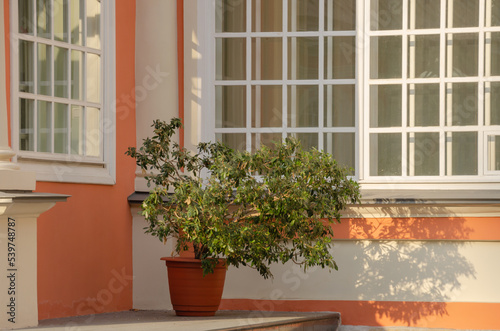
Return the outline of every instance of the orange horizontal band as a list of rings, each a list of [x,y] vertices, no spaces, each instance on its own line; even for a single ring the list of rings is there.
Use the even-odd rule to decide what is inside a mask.
[[[239,299],[223,299],[219,309],[223,310],[273,311],[324,312],[328,311],[341,313],[342,325],[389,326],[400,326],[434,328],[469,329],[500,329],[500,303],[452,303],[430,302],[356,301],[294,300],[261,300]],[[256,319],[256,313],[249,313],[249,318]]]
[[[397,240],[500,240],[500,218],[488,217],[454,217],[452,218],[382,218],[352,219],[342,219],[342,223],[333,225],[334,235],[335,239],[349,239],[353,240],[360,239]]]

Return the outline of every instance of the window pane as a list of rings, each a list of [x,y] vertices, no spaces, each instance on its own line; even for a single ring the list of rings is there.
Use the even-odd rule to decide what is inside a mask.
[[[100,155],[101,136],[100,123],[100,113],[99,109],[91,107],[86,107],[86,118],[85,128],[86,126],[85,135],[85,147],[87,156],[96,156],[96,157]]]
[[[488,170],[491,171],[496,171],[500,170],[500,136],[496,135],[489,135],[488,138]]]
[[[34,43],[22,40],[20,40],[19,43],[19,91],[22,92],[34,93],[34,67],[33,63],[34,59]]]
[[[51,19],[50,15],[51,11],[51,7],[50,0],[37,0],[37,35],[44,38],[51,39]]]
[[[87,95],[87,101],[98,103],[101,101],[101,85],[100,87],[101,81],[101,69],[100,56],[92,53],[87,53],[87,60],[86,64],[87,74],[86,78],[87,84],[86,83],[87,89],[86,88]]]
[[[252,3],[252,31],[257,32],[273,32],[282,31],[282,0],[253,0]]]
[[[35,22],[33,13],[34,9],[34,0],[18,0],[18,25],[19,33],[28,34],[33,35],[34,22]]]
[[[282,127],[282,86],[263,86],[260,85],[251,87],[252,95],[252,127],[262,128],[263,127]]]
[[[410,28],[421,29],[440,28],[440,12],[441,0],[414,0],[409,2],[410,18]],[[412,9],[411,7],[414,3],[415,9],[415,17],[411,16]]]
[[[252,38],[252,80],[278,80],[282,79],[282,38]]]
[[[68,105],[64,104],[54,103],[54,153],[68,153]]]
[[[356,0],[325,0],[325,31],[334,31],[355,30],[356,18]]]
[[[71,44],[82,45],[83,43],[83,36],[85,16],[85,9],[84,5],[85,5],[84,1],[76,0],[70,0],[71,8],[71,19],[70,23],[71,33]]]
[[[318,91],[319,89],[317,85],[305,85],[299,86],[293,85],[288,87],[288,127],[318,127],[319,124],[318,119]]]
[[[54,22],[54,39],[60,41],[68,42],[68,0],[54,0],[53,18]]]
[[[215,86],[216,96],[216,128],[225,128],[246,127],[246,86]]]
[[[410,176],[434,176],[439,175],[439,133],[408,133],[408,172]]]
[[[52,72],[51,68],[52,64],[51,53],[51,46],[42,43],[38,43],[37,66],[37,78],[38,94],[41,94],[50,96],[52,93],[52,85],[51,80]]]
[[[414,47],[414,61],[411,61],[411,57],[409,57],[408,69],[410,78],[432,78],[439,77],[440,63],[440,35],[418,35],[416,36],[410,36],[409,46],[411,55],[412,51],[411,47]],[[410,40],[414,38],[414,41]]]
[[[370,61],[371,73],[370,75],[372,79],[399,78],[402,77],[402,36],[382,36],[380,37],[370,37]]]
[[[290,37],[288,40],[288,78],[293,80],[308,79],[318,79],[318,57],[319,39],[316,37]]]
[[[479,23],[479,0],[448,0],[448,10],[453,10],[453,22],[448,22],[448,27],[452,27],[456,28],[461,27],[477,27]]]
[[[244,133],[219,133],[217,134],[216,135],[216,139],[219,143],[220,142],[233,149],[233,150],[244,151],[246,150],[246,134]]]
[[[83,98],[83,80],[84,76],[83,57],[83,52],[72,50],[71,53],[71,99],[82,100]]]
[[[324,88],[324,127],[355,127],[355,85],[326,85]]]
[[[370,176],[401,176],[402,172],[401,159],[402,161],[402,140],[401,133],[372,133],[370,136]]]
[[[52,152],[52,134],[51,129],[52,115],[52,103],[43,101],[38,101],[37,122],[37,152]]]
[[[295,138],[299,140],[303,149],[306,150],[310,150],[313,148],[318,148],[318,134],[316,133],[292,133],[287,136],[289,136]]]
[[[68,61],[68,49],[58,47],[54,47],[54,59],[55,57],[54,66],[54,96],[67,98],[68,96]]]
[[[83,126],[84,128],[83,121],[83,107],[79,106],[71,106],[71,120],[70,118],[71,126],[71,154],[83,155]]]
[[[246,0],[216,0],[216,32],[242,32],[246,31]]]
[[[401,85],[373,85],[370,89],[370,126],[374,128],[381,127],[400,127],[402,124],[402,89]]]
[[[402,0],[371,0],[371,30],[397,30],[402,29]]]
[[[478,125],[478,85],[475,83],[454,83],[452,86],[452,90],[447,93],[451,93],[452,104],[451,121],[451,125],[455,126],[474,125]],[[448,126],[450,123],[449,117],[447,120]],[[449,98],[447,102],[450,102]]]
[[[439,84],[410,84],[408,92],[408,125],[412,127],[417,126],[439,126],[440,112],[440,103]]]
[[[27,151],[34,151],[34,100],[24,99],[21,98],[19,101],[20,110],[19,117],[19,127],[20,131],[19,142],[20,150]]]
[[[495,32],[491,33],[491,70],[490,75],[493,76],[499,76],[500,74],[500,32]],[[488,54],[485,55],[488,56]],[[488,73],[485,74],[488,75]]]
[[[486,125],[500,125],[500,107],[497,106],[500,105],[500,82],[492,82],[490,88],[490,100],[489,107],[488,107],[490,111],[490,123],[486,123]]]
[[[500,26],[500,0],[492,0],[491,13],[491,26]]]
[[[216,38],[216,80],[242,80],[246,79],[246,42],[245,38]]]
[[[324,151],[328,153],[332,154],[337,163],[343,167],[355,168],[355,133],[324,133]]]
[[[98,49],[100,49],[101,45],[100,20],[101,14],[101,7],[100,0],[87,0],[87,33],[86,46]]]
[[[324,66],[325,71],[324,75],[325,79],[355,79],[355,66],[356,56],[355,52],[356,48],[356,40],[354,36],[341,36],[337,37],[325,37],[325,54],[324,58],[325,62]]]
[[[288,0],[288,27],[289,31],[318,31],[319,25],[319,0]]]
[[[477,141],[478,136],[477,132],[455,132],[451,133],[447,133],[447,151],[448,159],[447,170],[447,175],[477,175],[478,171],[478,139]]]
[[[277,143],[281,142],[282,138],[282,134],[280,133],[253,133],[252,136],[252,152],[255,152],[256,150],[265,146],[269,148],[273,148],[275,147],[275,143]]]
[[[466,33],[462,34],[452,34],[453,42],[452,50],[453,54],[453,71],[452,73],[453,77],[478,76],[478,33]]]

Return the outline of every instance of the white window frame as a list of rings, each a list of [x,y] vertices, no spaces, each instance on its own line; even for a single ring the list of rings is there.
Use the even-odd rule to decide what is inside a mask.
[[[112,185],[116,183],[116,48],[116,37],[115,0],[101,1],[101,19],[100,23],[102,27],[101,46],[101,79],[102,116],[100,125],[101,145],[101,157],[85,157],[80,155],[33,152],[19,150],[19,101],[20,97],[19,86],[19,61],[18,56],[19,38],[16,32],[18,28],[18,1],[10,0],[10,25],[11,91],[11,118],[12,148],[17,154],[15,158],[22,170],[35,172],[37,181],[85,183]],[[83,89],[87,89],[84,84]]]

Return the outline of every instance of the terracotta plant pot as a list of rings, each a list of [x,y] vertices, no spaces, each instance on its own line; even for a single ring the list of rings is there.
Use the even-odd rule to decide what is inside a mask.
[[[219,307],[222,295],[225,280],[226,270],[225,261],[221,259],[215,269],[214,274],[207,274],[204,278],[201,265],[201,261],[193,258],[174,257],[174,258],[164,257],[160,260],[165,260],[167,268],[170,294],[172,304],[177,316],[213,316]]]

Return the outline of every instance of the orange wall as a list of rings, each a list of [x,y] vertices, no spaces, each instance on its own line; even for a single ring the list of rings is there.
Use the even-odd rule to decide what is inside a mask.
[[[43,319],[127,310],[132,308],[132,217],[126,197],[134,191],[134,180],[135,164],[132,158],[123,155],[127,147],[135,145],[135,108],[117,114],[116,151],[116,185],[84,185],[80,184],[37,182],[37,191],[72,195],[67,202],[58,204],[52,209],[40,217],[38,223],[38,287],[39,319]],[[135,0],[116,0],[116,7],[116,83],[117,97],[130,94],[135,85],[135,21],[136,13]],[[5,19],[8,20],[8,0],[4,0]],[[6,48],[7,62],[10,49]],[[9,47],[8,38],[5,45]]]

